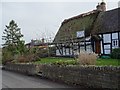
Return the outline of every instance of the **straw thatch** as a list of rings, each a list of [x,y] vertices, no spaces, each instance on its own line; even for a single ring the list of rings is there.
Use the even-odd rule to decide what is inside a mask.
[[[67,41],[69,41],[73,39],[76,39],[77,37],[77,33],[76,35],[77,31],[83,31],[84,30],[85,31],[85,35],[86,37],[89,36],[93,26],[94,22],[95,21],[98,14],[98,11],[95,10],[93,11],[79,15],[63,21],[61,27],[59,29],[59,31],[58,31],[54,40],[54,43],[63,43]]]
[[[113,32],[120,31],[120,25],[117,25],[120,23],[118,22],[120,19],[118,17],[120,14],[119,15],[120,11],[119,13],[120,8],[116,8],[118,9],[115,9],[103,12],[99,12],[96,10],[94,10],[90,12],[79,15],[68,19],[63,21],[61,27],[60,27],[58,32],[57,33],[53,42],[56,43],[65,43],[67,41],[71,41],[75,39],[78,39],[76,34],[78,30],[79,31],[85,30],[85,37],[87,37],[91,35],[89,34],[94,35],[96,35],[100,33],[104,33]]]
[[[116,8],[118,9],[109,10],[111,11],[102,12],[100,13],[95,23],[94,27],[92,31],[92,34],[107,33],[113,32],[120,31],[120,25],[118,25],[120,20],[120,18],[118,17],[120,14],[120,10],[119,12],[120,8]]]

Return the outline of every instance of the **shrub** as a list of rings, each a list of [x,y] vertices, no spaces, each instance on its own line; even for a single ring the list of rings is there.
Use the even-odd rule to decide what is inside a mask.
[[[98,55],[94,53],[81,52],[78,57],[78,63],[81,65],[95,65],[96,63],[97,57]]]
[[[78,63],[74,60],[69,60],[65,61],[57,61],[51,64],[54,65],[77,65]]]
[[[4,48],[2,51],[2,64],[7,64],[5,63],[10,62],[14,60],[14,57],[12,53],[11,52]]]
[[[116,48],[112,50],[111,57],[115,59],[120,59],[120,48]]]
[[[16,61],[18,62],[16,63],[25,63],[32,62],[36,61],[39,57],[38,57],[33,54],[30,54],[26,55],[20,55],[18,56]]]

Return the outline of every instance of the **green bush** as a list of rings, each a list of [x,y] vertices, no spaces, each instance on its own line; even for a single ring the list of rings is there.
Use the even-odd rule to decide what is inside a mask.
[[[10,51],[4,50],[3,49],[2,56],[2,64],[7,64],[5,63],[10,62],[14,60],[14,57]]]
[[[54,65],[79,65],[77,64],[79,63],[74,60],[71,60],[67,61],[57,61],[51,64]]]
[[[116,59],[120,59],[120,48],[116,48],[112,50],[111,57],[112,58]]]

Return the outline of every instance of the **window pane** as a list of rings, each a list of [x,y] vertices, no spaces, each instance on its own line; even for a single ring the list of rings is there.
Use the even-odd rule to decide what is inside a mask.
[[[88,52],[92,52],[92,46],[91,45],[87,45],[86,48],[87,53]]]
[[[112,46],[114,47],[118,47],[118,40],[112,40]]]
[[[104,49],[110,49],[110,45],[104,45]]]
[[[105,50],[105,54],[110,54],[110,50]]]
[[[118,33],[112,33],[112,39],[118,39]]]
[[[104,34],[103,37],[104,43],[111,43],[111,35],[109,34]]]
[[[80,46],[80,52],[84,52],[85,50],[84,46]]]

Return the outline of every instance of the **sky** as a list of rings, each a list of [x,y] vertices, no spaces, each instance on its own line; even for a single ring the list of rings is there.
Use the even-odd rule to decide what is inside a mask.
[[[0,31],[1,29],[0,33],[1,37],[4,29],[5,29],[5,25],[9,25],[8,24],[11,20],[15,20],[15,21],[21,29],[22,34],[24,35],[24,39],[26,43],[30,42],[32,38],[33,39],[39,39],[44,38],[46,39],[50,38],[54,39],[55,36],[63,20],[77,15],[91,11],[95,9],[97,4],[103,0],[101,0],[80,0],[60,0],[56,2],[57,1],[51,0],[30,0],[1,0],[0,5]],[[120,0],[104,0],[106,2],[107,6],[107,10],[109,10],[114,9],[118,7],[118,1]],[[0,44],[4,43],[0,38]]]

